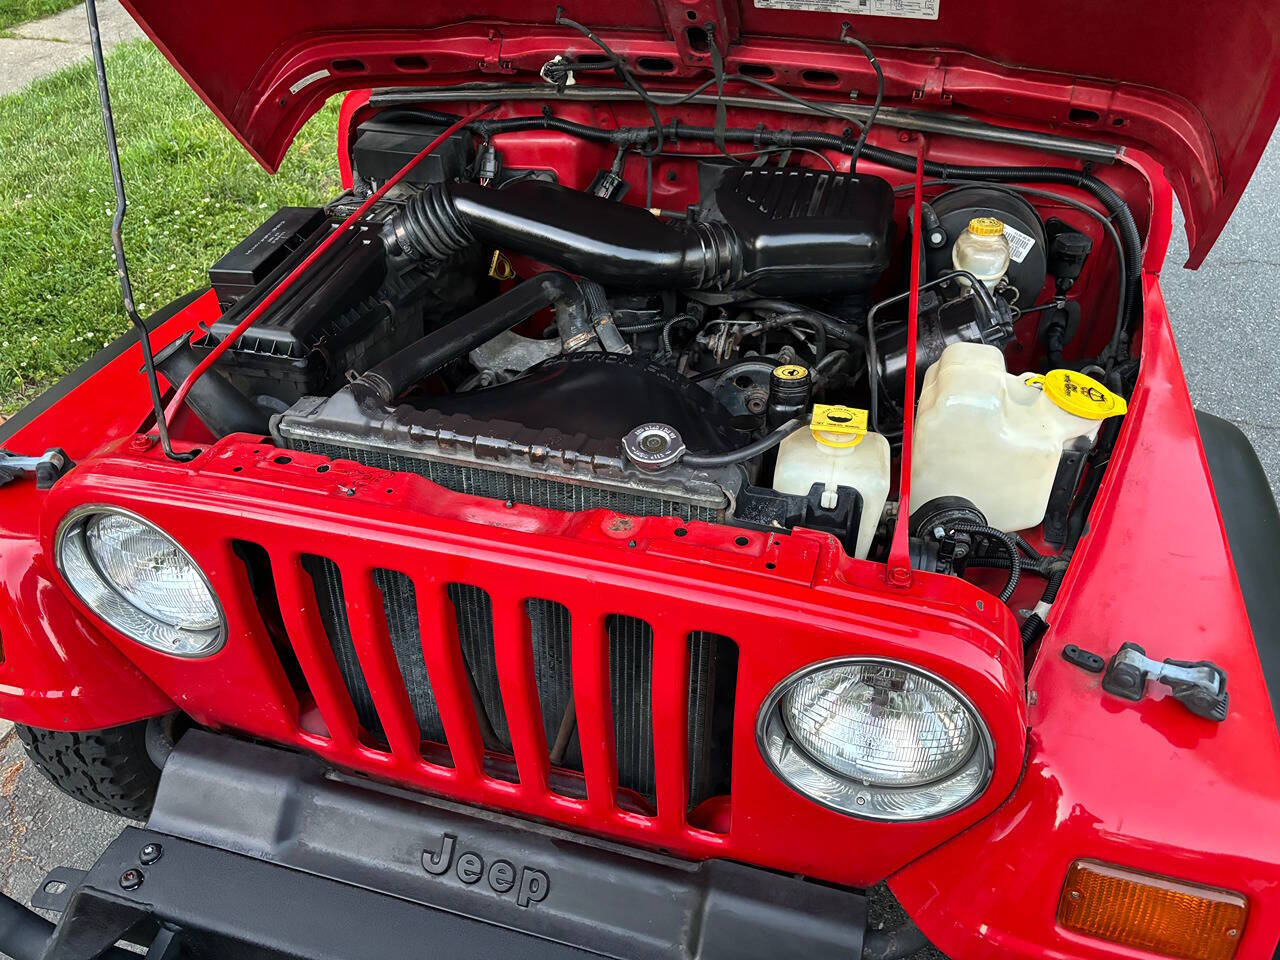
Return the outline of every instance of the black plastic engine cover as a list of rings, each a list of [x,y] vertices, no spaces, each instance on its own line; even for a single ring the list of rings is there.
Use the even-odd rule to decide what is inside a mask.
[[[807,294],[863,291],[872,287],[889,264],[894,234],[894,198],[891,186],[881,177],[795,168],[709,168],[720,177],[705,198],[699,212],[700,219],[724,221],[734,230],[740,245],[741,275],[734,286],[764,296],[798,296]]]
[[[506,420],[533,429],[554,429],[600,438],[620,438],[642,423],[659,421],[678,429],[690,451],[717,453],[731,450],[745,442],[746,435],[735,428],[732,415],[707,392],[667,367],[616,354],[578,353],[551,360],[520,379],[483,390],[425,398],[419,404],[444,414],[463,413],[479,420]]]

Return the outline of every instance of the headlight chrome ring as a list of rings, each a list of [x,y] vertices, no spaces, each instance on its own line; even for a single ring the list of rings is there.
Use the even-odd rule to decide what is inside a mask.
[[[108,624],[131,639],[154,650],[184,658],[208,657],[222,648],[227,633],[224,613],[205,574],[180,544],[153,523],[129,511],[111,505],[85,505],[72,510],[60,523],[55,539],[55,563],[67,584],[81,601]]]
[[[757,716],[757,744],[765,763],[788,786],[822,806],[855,817],[879,821],[906,822],[939,818],[963,808],[981,796],[991,779],[995,757],[989,731],[969,699],[941,677],[908,662],[872,657],[849,657],[813,663],[785,678],[767,697]]]

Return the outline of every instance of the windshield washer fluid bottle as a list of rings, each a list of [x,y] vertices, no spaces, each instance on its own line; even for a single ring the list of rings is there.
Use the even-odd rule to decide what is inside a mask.
[[[862,496],[862,507],[855,547],[855,557],[866,559],[890,490],[890,445],[885,437],[867,430],[867,410],[843,406],[819,404],[814,406],[810,426],[790,433],[780,444],[773,479],[774,489],[781,493],[807,496],[815,483],[824,484],[822,506],[835,507],[838,486],[853,488]]]
[[[915,420],[912,449],[911,500],[913,508],[941,496],[961,496],[971,501],[995,528],[1008,532],[1030,529],[1042,523],[1064,446],[1081,436],[1094,440],[1102,420],[1126,412],[1125,401],[1092,378],[1072,370],[1054,370],[1044,375],[1007,373],[1002,352],[995,346],[965,342],[949,345],[925,374]]]

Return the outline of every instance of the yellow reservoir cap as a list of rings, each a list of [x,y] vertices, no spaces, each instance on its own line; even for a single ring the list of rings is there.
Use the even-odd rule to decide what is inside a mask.
[[[1006,225],[996,217],[979,217],[971,219],[968,225],[968,231],[976,236],[993,237],[1003,235]]]
[[[1029,385],[1039,385],[1047,396],[1058,406],[1067,412],[1084,419],[1101,420],[1127,413],[1126,401],[1093,378],[1073,370],[1055,369],[1041,376],[1030,377],[1025,381]]]
[[[811,432],[815,440],[822,445],[835,448],[847,448],[855,446],[862,441],[868,431],[868,410],[841,405],[815,404],[810,425]]]
[[[806,378],[809,374],[808,368],[799,364],[786,364],[775,367],[772,372],[772,376],[784,381],[797,381]]]

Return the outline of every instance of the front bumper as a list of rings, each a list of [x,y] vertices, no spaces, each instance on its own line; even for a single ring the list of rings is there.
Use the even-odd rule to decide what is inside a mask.
[[[308,756],[193,731],[168,759],[154,811],[145,829],[127,828],[88,872],[55,870],[32,903],[62,913],[44,960],[90,960],[121,939],[152,945],[154,956],[181,956],[179,944],[201,956],[343,958],[405,955],[430,944],[430,954],[458,959],[516,956],[532,960],[610,957],[637,960],[860,957],[868,905],[864,895],[724,861],[695,864],[631,850],[341,777]]]

